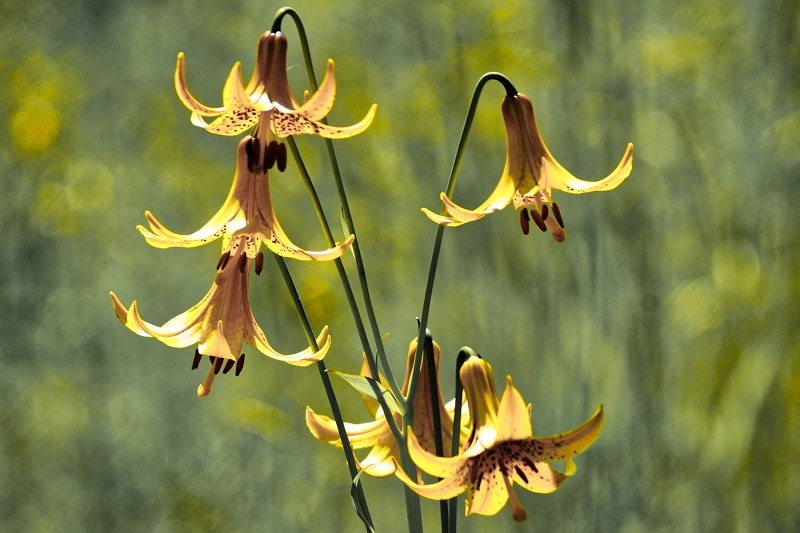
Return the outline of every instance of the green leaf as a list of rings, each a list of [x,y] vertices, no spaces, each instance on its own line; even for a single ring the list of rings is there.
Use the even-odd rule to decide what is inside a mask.
[[[405,410],[390,391],[373,378],[358,375],[348,374],[334,370],[327,370],[336,375],[348,383],[358,392],[380,403],[379,395],[382,396],[390,410],[402,416],[405,414]]]

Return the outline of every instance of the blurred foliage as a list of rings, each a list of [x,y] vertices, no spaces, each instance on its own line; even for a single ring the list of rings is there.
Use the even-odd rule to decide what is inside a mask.
[[[570,235],[562,246],[543,235],[522,236],[511,210],[446,233],[430,325],[443,350],[446,370],[463,344],[491,359],[498,377],[513,372],[515,383],[533,405],[534,433],[543,436],[577,424],[603,402],[607,426],[595,446],[578,459],[579,473],[552,496],[518,493],[531,518],[517,530],[618,531],[797,530],[800,526],[800,305],[800,243],[797,212],[800,133],[800,12],[795,1],[619,1],[601,4],[547,0],[392,3],[298,1],[318,69],[335,57],[340,92],[330,122],[352,124],[376,100],[380,113],[369,132],[336,145],[390,356],[400,374],[421,302],[434,228],[418,211],[421,206],[435,208],[447,176],[473,84],[484,71],[501,70],[534,101],[541,130],[555,156],[579,177],[598,179],[615,163],[628,140],[637,144],[633,176],[612,194],[558,198]],[[192,232],[220,206],[232,177],[235,140],[212,137],[191,126],[171,87],[175,56],[186,51],[189,84],[201,100],[214,104],[234,60],[250,72],[258,34],[267,29],[278,4],[255,9],[250,1],[192,3],[187,0],[58,3],[9,1],[0,4],[0,139],[2,259],[0,423],[0,519],[8,530],[255,531],[358,531],[341,453],[310,438],[302,420],[305,405],[329,413],[315,370],[286,367],[250,352],[243,376],[220,378],[211,397],[201,402],[193,395],[202,373],[189,371],[192,353],[131,335],[115,319],[107,294],[113,288],[126,303],[136,297],[146,318],[158,324],[194,304],[210,285],[217,249],[155,251],[133,229],[149,208],[171,229]],[[332,265],[291,265],[315,325],[330,324],[334,342],[328,366],[357,373],[361,352]],[[486,90],[469,140],[456,198],[475,205],[493,187],[505,159],[499,87]],[[276,348],[302,349],[302,333],[274,265],[269,260],[250,290],[256,315]],[[296,172],[272,180],[278,215],[294,241],[311,248],[324,244]],[[403,531],[406,518],[398,482],[366,479],[367,494],[380,531]],[[334,222],[337,208],[323,145],[312,138],[298,140]],[[496,517],[460,520],[464,532],[513,527],[506,509]],[[347,420],[367,420],[367,412],[346,385],[335,383]],[[287,20],[292,80],[299,92],[305,81],[297,36]],[[438,505],[423,503],[426,524],[437,529]],[[444,370],[445,394],[453,394],[452,371]]]

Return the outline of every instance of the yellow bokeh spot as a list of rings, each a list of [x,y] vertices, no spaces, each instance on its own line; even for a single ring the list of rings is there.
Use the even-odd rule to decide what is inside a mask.
[[[667,299],[667,313],[672,330],[680,337],[686,339],[694,337],[721,324],[724,318],[724,311],[720,301],[719,294],[711,280],[704,278],[700,278],[679,286],[670,293]]]
[[[32,96],[25,99],[17,110],[11,116],[9,123],[10,136],[18,153],[25,155],[37,155],[43,153],[53,145],[57,139],[61,129],[61,118],[57,109],[49,100]]]
[[[114,184],[113,176],[108,168],[98,161],[87,159],[72,162],[67,166],[65,174],[64,198],[68,207],[74,210],[81,211],[94,210],[108,206],[111,202],[113,196]]]
[[[711,263],[712,278],[716,288],[741,298],[756,297],[759,288],[761,277],[761,267],[758,253],[751,243],[746,241],[737,243],[724,243],[716,246],[712,252]]]
[[[40,185],[36,197],[36,201],[33,212],[37,225],[48,234],[61,235],[73,235],[78,233],[83,229],[82,219],[74,210],[66,209],[64,200],[65,194],[65,187],[59,183],[48,182]]]

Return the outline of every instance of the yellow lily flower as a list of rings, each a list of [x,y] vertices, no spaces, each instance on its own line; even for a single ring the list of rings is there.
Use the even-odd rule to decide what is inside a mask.
[[[634,147],[630,142],[617,166],[607,177],[595,182],[585,181],[577,178],[570,173],[556,160],[547,147],[536,124],[531,100],[523,93],[504,98],[502,105],[507,137],[507,155],[504,169],[496,188],[484,202],[473,210],[460,207],[442,192],[440,196],[448,216],[442,216],[424,208],[422,210],[428,218],[439,224],[447,226],[457,226],[480,219],[489,214],[504,208],[513,201],[515,209],[522,207],[520,218],[523,233],[528,234],[530,218],[543,232],[549,229],[555,241],[562,242],[566,237],[564,223],[559,207],[552,199],[552,188],[573,194],[613,190],[631,174]]]
[[[184,53],[179,53],[174,78],[175,85],[179,100],[192,112],[191,119],[192,123],[212,133],[231,136],[240,134],[255,126],[254,136],[260,139],[265,152],[272,135],[282,138],[290,135],[311,134],[333,139],[348,138],[363,132],[372,123],[378,105],[373,104],[361,121],[351,126],[343,127],[330,126],[322,122],[333,106],[336,90],[333,61],[329,59],[322,82],[314,95],[305,94],[303,103],[299,104],[293,96],[286,73],[287,61],[287,38],[280,32],[266,32],[259,38],[256,64],[247,86],[243,84],[240,62],[235,62],[223,87],[223,107],[209,107],[201,103],[189,92],[186,81]],[[207,123],[203,117],[214,117],[213,122]],[[283,155],[286,148],[281,148]]]
[[[234,252],[224,254],[219,262],[213,284],[209,292],[195,305],[185,312],[173,318],[160,327],[145,321],[140,316],[136,299],[128,309],[121,302],[114,292],[110,293],[116,315],[127,328],[139,335],[156,339],[171,347],[181,348],[198,343],[192,367],[197,368],[203,354],[210,357],[211,367],[206,378],[197,389],[198,397],[205,397],[211,393],[211,387],[215,377],[222,370],[226,374],[235,364],[237,376],[241,372],[245,356],[242,352],[243,342],[248,344],[269,357],[297,366],[306,366],[324,358],[330,346],[331,340],[326,325],[317,338],[319,350],[315,352],[309,348],[290,355],[281,354],[270,345],[265,335],[255,320],[249,303],[248,290],[251,266],[255,261],[245,253],[247,235],[238,235],[238,243],[231,247]]]
[[[509,376],[502,397],[498,402],[491,365],[474,355],[463,364],[460,374],[473,422],[472,431],[460,454],[453,457],[438,457],[423,446],[416,437],[413,429],[409,430],[408,447],[411,458],[418,467],[441,480],[430,484],[420,484],[413,481],[399,469],[396,474],[407,486],[423,497],[440,500],[452,498],[467,490],[466,514],[496,515],[509,500],[515,521],[523,521],[528,517],[513,489],[514,482],[535,493],[552,493],[576,470],[572,457],[584,451],[598,437],[603,421],[602,405],[581,427],[552,437],[533,438],[530,417],[531,406],[525,402]],[[565,472],[561,473],[553,469],[549,461],[566,460]]]
[[[273,252],[282,256],[300,260],[330,260],[340,257],[353,242],[355,237],[351,235],[343,242],[332,248],[320,251],[308,251],[297,246],[287,236],[277,220],[271,201],[268,172],[254,162],[260,160],[259,145],[253,137],[248,136],[241,140],[238,146],[236,170],[232,185],[225,202],[208,223],[194,233],[187,235],[177,234],[164,227],[148,210],[145,214],[150,227],[136,226],[149,244],[157,248],[184,247],[197,247],[221,237],[223,252],[236,255],[238,245],[243,245],[247,258],[257,259],[262,242]]]
[[[371,448],[367,456],[361,462],[356,458],[360,469],[372,477],[386,477],[395,473],[400,460],[398,443],[391,431],[383,410],[372,400],[365,397],[366,406],[376,419],[366,423],[345,423],[345,429],[352,447],[356,449]],[[433,453],[435,449],[431,400],[427,385],[429,377],[427,365],[423,364],[418,378],[421,385],[417,387],[414,402],[414,427],[419,437],[418,441],[420,446]],[[326,416],[317,414],[308,406],[306,412],[306,423],[309,430],[315,437],[341,448],[342,446],[335,420]],[[437,372],[436,380],[437,384],[438,404],[444,448],[449,450],[453,430],[452,423],[454,405],[445,406],[439,385],[438,372],[441,353],[438,344],[434,342],[434,355]],[[417,343],[416,339],[410,343],[405,379],[401,389],[402,395],[407,395]],[[402,417],[394,412],[393,416],[398,427],[402,427]],[[372,377],[365,362],[361,372],[363,376]]]

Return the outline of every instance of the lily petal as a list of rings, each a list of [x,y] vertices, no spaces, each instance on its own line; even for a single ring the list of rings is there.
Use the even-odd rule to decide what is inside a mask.
[[[177,94],[182,103],[195,114],[202,116],[216,116],[225,112],[227,110],[223,107],[214,108],[206,106],[198,101],[189,91],[186,80],[185,69],[185,61],[184,52],[178,53],[176,69],[174,75],[174,82]]]
[[[506,388],[500,401],[498,412],[498,424],[499,426],[497,438],[498,441],[506,441],[528,439],[532,437],[532,425],[530,420],[529,409],[524,400],[520,392],[514,386],[510,375],[507,377]]]

